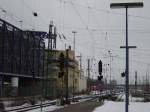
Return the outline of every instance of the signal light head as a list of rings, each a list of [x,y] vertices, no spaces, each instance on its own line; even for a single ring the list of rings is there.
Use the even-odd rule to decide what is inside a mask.
[[[126,75],[125,72],[121,73],[122,78],[123,77],[127,76]]]
[[[102,61],[100,60],[98,64],[99,73],[101,76],[102,72]]]
[[[101,74],[99,77],[98,75],[98,79],[100,82],[103,78],[103,76]]]

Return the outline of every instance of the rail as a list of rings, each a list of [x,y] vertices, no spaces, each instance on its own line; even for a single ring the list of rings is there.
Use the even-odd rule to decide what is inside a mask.
[[[24,112],[36,109],[40,108],[39,109],[44,107],[53,106],[51,105],[56,105],[57,101],[55,100],[53,101],[49,101],[51,102],[45,103],[37,104],[29,106],[21,107],[13,109],[8,109],[4,111],[6,112]],[[89,95],[86,96],[81,96],[83,97],[79,96],[78,96],[74,98],[76,102],[77,101],[82,100],[87,101],[92,100],[98,97],[94,95],[93,96]],[[69,98],[70,102],[72,99],[73,98]]]

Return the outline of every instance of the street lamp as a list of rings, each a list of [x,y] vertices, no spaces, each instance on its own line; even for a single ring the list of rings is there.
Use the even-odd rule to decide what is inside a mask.
[[[126,46],[123,48],[126,48],[126,70],[125,75],[126,73],[126,101],[125,108],[125,112],[128,112],[129,98],[129,48],[133,48],[134,47],[129,47],[128,44],[128,8],[139,8],[143,7],[143,2],[138,0],[123,0],[125,1],[121,0],[123,1],[119,0],[121,1],[110,3],[110,8],[114,9],[117,8],[125,8],[126,10]]]
[[[73,47],[74,53],[74,57],[73,55],[74,64],[73,75],[73,102],[74,100],[74,95],[75,89],[74,91],[75,87],[74,86],[75,86],[74,82],[75,74],[75,41],[76,43],[75,38],[77,32],[76,31],[72,31],[72,32],[74,35],[74,42],[73,40],[74,44],[73,42],[74,49]]]
[[[72,31],[73,35],[74,33],[74,38],[73,42],[74,42],[73,44],[74,48],[73,49],[75,53],[75,42],[76,42],[75,39],[76,41],[75,36],[77,32],[76,31]]]
[[[110,3],[110,8],[114,9],[119,8],[142,8],[143,6],[143,1],[139,0],[116,0],[116,3],[115,0],[113,1],[115,2]]]

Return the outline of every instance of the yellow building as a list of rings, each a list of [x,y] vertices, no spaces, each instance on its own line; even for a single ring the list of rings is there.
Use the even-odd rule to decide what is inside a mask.
[[[70,49],[68,49],[68,57],[67,59],[67,55],[66,51],[62,50],[60,50],[50,51],[46,50],[46,57],[45,70],[46,76],[48,80],[46,90],[47,96],[54,97],[58,97],[62,95],[65,96],[66,88],[66,76],[68,75],[68,90],[70,98],[73,94],[75,94],[79,92],[79,78],[80,78],[78,61],[76,59],[75,61],[74,51],[73,51]],[[60,69],[59,67],[60,63],[60,59],[59,59],[61,52],[64,56],[65,60],[64,73],[63,77],[60,78],[59,75]],[[68,60],[68,64],[66,66],[66,60]],[[67,73],[68,71],[68,74]]]

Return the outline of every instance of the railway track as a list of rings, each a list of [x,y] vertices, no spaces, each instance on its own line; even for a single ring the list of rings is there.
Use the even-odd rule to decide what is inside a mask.
[[[26,112],[32,110],[39,109],[44,107],[53,106],[51,105],[56,105],[57,101],[55,100],[53,101],[51,101],[47,103],[38,104],[29,106],[21,107],[13,109],[9,109],[8,111],[8,109],[3,112]],[[89,101],[94,99],[98,97],[96,96],[90,96],[82,97],[81,96],[73,98],[76,100],[75,101],[83,100],[84,101]],[[72,98],[69,98],[70,102],[72,99]]]
[[[24,112],[36,109],[43,107],[41,108],[49,106],[57,104],[56,103],[56,101],[52,101],[48,103],[38,104],[29,106],[21,107],[13,109],[5,110],[7,112]]]

